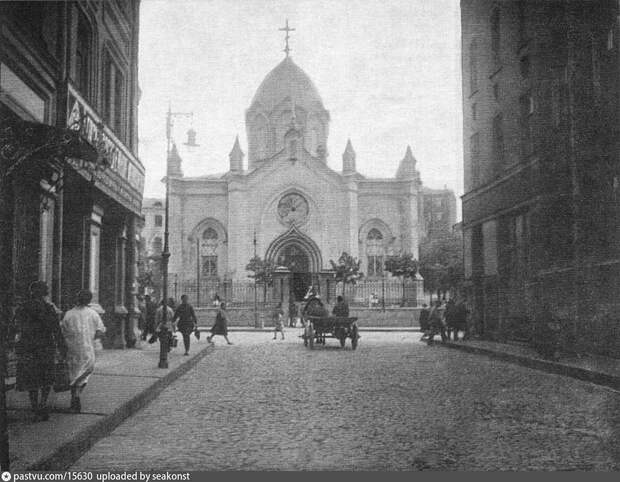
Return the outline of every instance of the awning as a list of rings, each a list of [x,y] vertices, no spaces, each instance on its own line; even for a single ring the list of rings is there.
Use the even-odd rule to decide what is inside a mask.
[[[82,137],[78,131],[67,128],[61,128],[40,123],[18,120],[17,121],[2,119],[0,123],[0,165],[3,177],[7,178],[17,172],[33,174],[39,172],[47,166],[54,165],[61,167],[65,165],[69,159],[77,159],[86,164],[91,164],[94,169],[99,161],[100,157],[95,146]]]

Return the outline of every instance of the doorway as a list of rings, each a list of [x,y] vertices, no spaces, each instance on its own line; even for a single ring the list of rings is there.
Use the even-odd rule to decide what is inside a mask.
[[[304,298],[310,286],[311,282],[310,261],[308,256],[304,250],[295,244],[291,243],[284,247],[280,252],[277,259],[277,265],[286,266],[292,273],[290,280],[289,290],[291,297],[294,301],[302,301]]]

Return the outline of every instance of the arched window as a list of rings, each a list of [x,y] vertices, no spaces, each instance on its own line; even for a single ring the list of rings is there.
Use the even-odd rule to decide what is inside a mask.
[[[383,276],[384,256],[385,250],[383,234],[378,229],[372,228],[368,233],[366,241],[366,252],[368,264],[367,273],[368,276]]]
[[[201,252],[202,268],[202,275],[206,277],[217,277],[217,266],[218,262],[217,251],[219,237],[216,230],[211,227],[207,227],[202,234]]]

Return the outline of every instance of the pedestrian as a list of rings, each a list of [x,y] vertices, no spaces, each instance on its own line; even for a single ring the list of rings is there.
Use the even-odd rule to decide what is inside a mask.
[[[29,288],[29,299],[23,302],[16,312],[15,319],[18,341],[16,347],[17,360],[16,387],[17,391],[28,391],[31,407],[36,421],[44,421],[49,419],[49,411],[47,405],[49,394],[54,383],[56,355],[57,349],[64,356],[66,349],[60,328],[56,308],[44,298],[50,293],[47,284],[42,281],[34,281]]]
[[[458,335],[459,331],[463,331],[463,335],[462,340],[466,340],[468,337],[468,332],[467,319],[468,311],[466,305],[461,299],[455,306],[454,323],[454,328],[453,337],[454,341],[458,341]]]
[[[215,294],[212,303],[213,307],[218,308],[220,307],[221,303],[221,301],[219,296],[216,292]]]
[[[289,303],[288,313],[289,321],[289,327],[295,327],[296,323],[296,319],[298,315],[298,310],[297,306],[293,300],[292,299]]]
[[[143,335],[145,339],[149,334],[151,335],[155,333],[156,326],[155,321],[155,317],[157,309],[157,305],[152,299],[150,295],[145,295],[145,332]]]
[[[332,311],[332,314],[337,317],[343,317],[348,318],[349,316],[349,307],[345,300],[344,300],[343,296],[338,296],[337,298],[337,302]]]
[[[174,311],[170,304],[175,304],[172,298],[169,298],[167,307],[163,299],[161,301],[160,305],[155,314],[155,321],[156,325],[155,332],[161,343],[166,344],[169,352],[173,346],[172,340],[174,336],[175,327],[173,321]],[[164,320],[164,305],[166,308],[166,320]]]
[[[456,306],[455,300],[451,298],[446,304],[445,313],[445,321],[447,332],[447,340],[449,341],[452,334],[454,333],[455,339],[458,339],[458,332],[456,318],[457,317]]]
[[[278,331],[281,333],[281,339],[284,340],[283,319],[284,314],[282,308],[282,303],[278,303],[275,310],[273,314],[274,326],[274,335],[273,340],[276,340]]]
[[[430,326],[429,331],[429,335],[427,339],[428,345],[433,344],[435,335],[440,334],[442,341],[446,341],[447,337],[446,335],[444,315],[444,310],[442,306],[441,300],[437,300],[434,307],[431,310],[429,314],[429,320]]]
[[[197,328],[197,319],[193,307],[188,302],[188,296],[185,294],[181,296],[181,304],[176,309],[172,321],[173,325],[178,320],[176,324],[178,330],[182,334],[185,351],[184,355],[188,357],[190,348],[190,336]]]
[[[420,329],[422,333],[422,338],[421,336],[420,341],[422,341],[428,338],[430,325],[429,320],[429,315],[430,313],[428,309],[428,305],[423,302],[422,309],[420,312],[419,321]]]
[[[212,340],[215,335],[220,335],[224,337],[228,345],[234,344],[228,339],[228,331],[227,326],[228,320],[225,303],[221,303],[216,315],[216,319],[214,324],[211,329],[211,336],[206,337],[209,343],[213,343]]]
[[[71,411],[78,414],[81,410],[80,396],[94,370],[95,364],[95,340],[102,338],[106,329],[98,313],[88,306],[92,299],[92,293],[87,290],[80,290],[77,296],[77,305],[66,313],[61,323],[61,328],[67,347],[67,361],[71,391]]]

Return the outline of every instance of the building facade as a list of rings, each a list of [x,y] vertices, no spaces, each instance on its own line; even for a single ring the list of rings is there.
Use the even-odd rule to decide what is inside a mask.
[[[618,287],[620,283],[620,116],[619,4],[617,0],[596,0],[588,2],[523,0],[519,1],[461,0],[465,191],[462,199],[465,270],[469,293],[479,331],[486,335],[526,338],[535,330],[536,322],[552,318],[560,323],[566,346],[580,346],[588,350],[618,354]]]
[[[295,299],[301,299],[311,284],[323,293],[331,277],[330,260],[337,260],[344,250],[362,261],[362,270],[370,279],[382,277],[385,257],[402,252],[413,253],[417,258],[419,242],[424,228],[422,183],[411,148],[407,147],[394,178],[367,178],[356,170],[356,154],[349,140],[342,155],[342,171],[336,172],[328,166],[327,146],[330,117],[315,86],[306,73],[288,56],[265,77],[245,114],[248,145],[247,165],[238,137],[229,155],[230,167],[226,173],[194,177],[183,176],[181,156],[173,146],[168,164],[171,220],[170,231],[170,273],[184,279],[248,280],[246,266],[254,254],[290,270],[290,291]]]
[[[446,188],[442,189],[432,189],[427,187],[423,187],[423,218],[424,226],[423,231],[426,239],[433,239],[451,233],[456,222],[456,197],[453,191]]]
[[[0,275],[0,291],[3,323],[7,323],[15,306],[27,296],[29,284],[38,279],[47,282],[51,289],[50,298],[63,312],[74,304],[77,291],[86,287],[93,292],[93,306],[102,312],[108,331],[106,346],[125,347],[128,322],[134,312],[134,289],[136,254],[136,223],[140,217],[145,169],[137,157],[137,122],[138,84],[137,71],[139,0],[124,1],[3,2],[0,17],[0,132],[2,138],[0,204],[0,254],[4,267]]]

